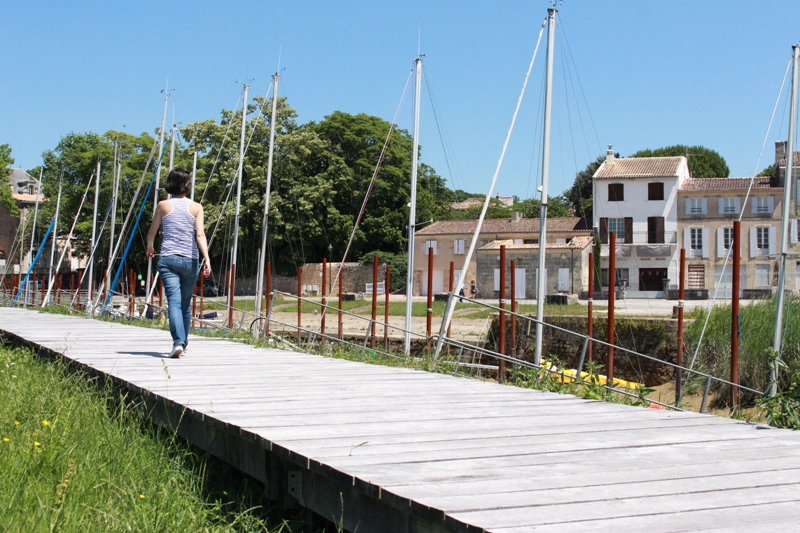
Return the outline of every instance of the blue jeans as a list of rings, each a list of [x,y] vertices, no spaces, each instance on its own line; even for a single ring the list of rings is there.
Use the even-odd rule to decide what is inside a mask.
[[[173,346],[182,345],[186,347],[188,340],[188,333],[191,328],[191,320],[190,305],[192,300],[194,288],[198,274],[198,260],[176,255],[161,256],[157,268],[162,280],[168,303],[168,314],[170,330],[173,340]]]

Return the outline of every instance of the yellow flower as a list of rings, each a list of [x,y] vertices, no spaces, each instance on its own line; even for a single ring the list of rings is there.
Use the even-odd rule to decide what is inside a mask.
[[[32,435],[35,437],[39,436],[38,435],[38,432],[37,431],[33,431]]]
[[[41,444],[37,441],[34,441],[34,447],[39,447],[40,445]]]
[[[42,421],[42,426],[47,427],[51,426],[50,425],[49,421],[45,420]]]
[[[140,494],[139,497],[141,499],[145,499],[145,495],[144,494]]]
[[[3,438],[3,442],[8,442],[11,440],[8,438]]]
[[[14,425],[20,425],[20,422],[16,420],[14,420]]]

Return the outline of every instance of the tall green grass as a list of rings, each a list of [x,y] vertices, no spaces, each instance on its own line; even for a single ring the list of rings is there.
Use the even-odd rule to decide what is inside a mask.
[[[770,362],[774,356],[773,345],[776,311],[776,301],[774,297],[760,302],[740,307],[739,350],[739,378],[742,385],[762,391],[766,390],[770,382]],[[708,320],[707,330],[698,351],[695,366],[713,375],[727,379],[730,377],[731,354],[731,305],[714,307]],[[785,321],[782,357],[787,366],[780,372],[778,385],[782,390],[791,386],[791,375],[800,370],[800,298],[789,297],[784,312]],[[686,317],[697,319],[686,329],[685,340],[687,348],[684,359],[688,365],[694,356],[707,314],[707,309],[696,308]],[[717,392],[723,392],[727,387],[717,385]],[[751,401],[756,399],[745,394]]]
[[[98,391],[90,376],[68,371],[61,362],[41,362],[31,351],[0,346],[0,514],[0,531],[58,532],[115,531],[155,532],[174,531],[269,531],[269,516],[261,499],[262,488],[223,463],[190,446],[169,432],[151,426],[122,398],[111,390]],[[272,532],[289,528],[278,519],[273,519]]]

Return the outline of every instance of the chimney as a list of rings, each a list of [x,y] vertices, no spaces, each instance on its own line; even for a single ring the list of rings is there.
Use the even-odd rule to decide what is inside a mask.
[[[605,161],[610,164],[615,162],[615,154],[613,150],[613,145],[609,143],[608,148],[608,149],[606,153],[606,157]]]
[[[786,152],[787,142],[785,141],[775,141],[775,154],[774,173],[775,171],[774,181],[776,186],[780,187],[784,187],[785,175]],[[781,166],[783,161],[783,167]]]
[[[519,222],[523,217],[521,213],[517,212],[512,212],[511,215],[511,222],[514,223]]]

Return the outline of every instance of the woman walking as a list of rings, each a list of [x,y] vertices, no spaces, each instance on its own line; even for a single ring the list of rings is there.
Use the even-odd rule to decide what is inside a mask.
[[[155,215],[147,236],[147,257],[154,257],[154,241],[159,228],[163,225],[163,234],[160,257],[157,268],[162,280],[167,297],[169,323],[173,344],[169,357],[178,358],[185,352],[188,341],[188,333],[191,328],[191,315],[189,309],[198,273],[198,258],[201,253],[204,261],[203,271],[205,276],[209,276],[211,271],[204,228],[204,218],[202,205],[187,198],[191,185],[191,174],[183,168],[175,168],[169,174],[164,188],[173,197],[158,203]]]

